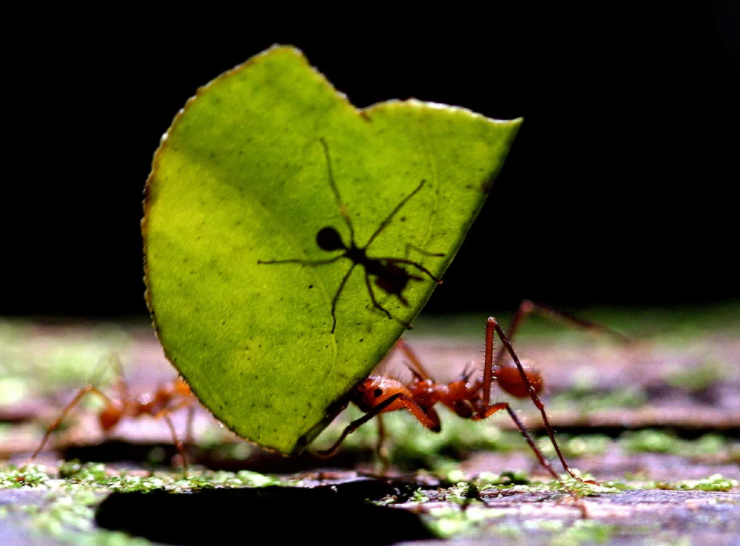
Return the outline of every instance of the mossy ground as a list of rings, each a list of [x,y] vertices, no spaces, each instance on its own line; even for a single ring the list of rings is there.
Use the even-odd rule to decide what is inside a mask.
[[[715,544],[740,533],[740,441],[736,416],[740,389],[740,305],[729,305],[695,314],[611,311],[583,312],[588,317],[646,339],[627,347],[534,320],[515,344],[524,358],[533,358],[546,377],[548,391],[545,401],[561,447],[572,466],[602,482],[598,486],[551,480],[534,459],[519,433],[502,415],[477,424],[442,411],[442,433],[433,435],[404,413],[385,416],[386,446],[392,465],[387,474],[403,482],[403,493],[367,497],[377,504],[416,513],[437,538],[494,537],[500,544],[619,544],[650,536],[654,544],[696,543],[697,537]],[[46,325],[8,321],[0,323],[0,422],[0,500],[0,539],[16,532],[38,543],[145,544],[147,540],[97,526],[95,510],[110,493],[169,491],[175,493],[269,487],[302,488],[342,483],[375,474],[382,469],[373,453],[378,430],[369,423],[350,436],[334,459],[323,460],[308,453],[294,462],[238,441],[202,411],[196,420],[196,443],[188,449],[193,462],[187,476],[171,463],[171,437],[162,423],[145,420],[129,423],[104,444],[95,424],[95,401],[85,403],[50,444],[60,450],[39,457],[46,464],[24,465],[45,427],[77,388],[92,381],[106,389],[116,377],[104,369],[112,354],[123,361],[131,389],[139,392],[173,377],[146,325]],[[438,325],[420,320],[409,338],[437,378],[449,379],[480,354],[482,322],[461,320]],[[530,403],[515,402],[548,458],[555,454]],[[352,407],[316,441],[317,449],[331,444],[345,424],[360,414]],[[80,452],[93,460],[107,445],[115,462],[56,462],[59,454]],[[401,377],[405,366],[397,361],[385,366]],[[631,430],[620,422],[634,422],[637,414],[641,425]],[[283,507],[286,513],[307,508],[299,504]],[[462,337],[446,337],[458,329]]]

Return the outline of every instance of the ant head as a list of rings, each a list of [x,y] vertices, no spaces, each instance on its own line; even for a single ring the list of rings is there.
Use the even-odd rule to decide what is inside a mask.
[[[325,251],[341,250],[346,249],[346,247],[338,231],[332,227],[323,227],[318,233],[316,238],[318,246]]]

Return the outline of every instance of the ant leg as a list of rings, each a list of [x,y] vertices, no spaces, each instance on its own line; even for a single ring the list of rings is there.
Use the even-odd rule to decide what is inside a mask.
[[[404,198],[402,200],[381,223],[376,230],[371,236],[364,248],[367,249],[378,235],[388,226],[392,219],[399,211],[415,194],[421,190],[425,183],[425,180],[422,180],[417,188]]]
[[[564,468],[570,476],[582,483],[584,481],[574,474],[568,465],[555,439],[554,432],[546,413],[544,405],[537,395],[535,387],[531,383],[512,346],[509,340],[494,317],[489,317],[487,321],[485,355],[485,362],[483,392],[485,408],[489,406],[490,396],[490,390],[493,372],[492,360],[493,348],[493,332],[495,330],[515,364],[519,372],[523,383],[526,387],[532,401],[538,409],[542,417],[547,434],[551,441],[559,459]]]
[[[191,404],[188,408],[186,427],[186,433],[184,441],[186,445],[190,445],[194,444],[193,427],[194,418],[195,414],[195,406]]]
[[[415,267],[427,275],[438,284],[442,284],[444,282],[435,276],[427,269],[420,264],[417,263],[410,260],[398,258],[378,258],[376,259],[385,261],[389,263],[400,263]]]
[[[370,409],[365,415],[352,422],[346,427],[337,441],[329,449],[317,451],[318,456],[326,457],[334,453],[347,436],[356,430],[362,425],[389,408],[394,402],[400,402],[401,406],[388,411],[405,408],[424,426],[435,432],[439,432],[440,428],[439,417],[434,413],[428,413],[417,404],[410,398],[402,392],[397,392]]]
[[[174,443],[182,459],[183,469],[187,476],[188,470],[188,459],[183,445],[178,436],[170,415],[170,410],[164,409],[157,414],[155,418],[163,417],[170,430]]]
[[[446,255],[443,253],[435,253],[427,251],[410,243],[407,243],[404,255],[405,258],[409,259],[410,250],[413,250],[423,255],[433,257],[443,257]]]
[[[627,336],[610,328],[548,305],[534,302],[530,300],[524,300],[519,306],[509,327],[507,334],[508,339],[512,340],[516,332],[523,322],[532,312],[536,312],[543,316],[548,318],[563,319],[568,322],[573,326],[584,329],[604,333],[610,335],[622,342],[628,343],[632,340]],[[506,347],[501,347],[496,355],[495,364],[497,367],[501,364],[506,351]]]
[[[352,272],[357,264],[354,262],[342,280],[336,292],[332,301],[332,305],[331,312],[333,321],[333,325],[331,331],[332,335],[335,331],[337,321],[336,316],[336,308],[338,301],[339,297],[347,282]]]
[[[374,307],[379,310],[386,314],[389,319],[395,320],[404,326],[408,329],[412,329],[410,324],[398,318],[393,316],[389,311],[380,305],[376,299],[372,286],[369,275],[366,270],[365,275],[365,279],[366,285],[372,301]]]
[[[409,359],[411,366],[408,367],[418,376],[420,380],[427,380],[432,379],[432,377],[423,365],[414,351],[400,338],[396,343],[395,347],[403,352],[405,356]]]
[[[327,457],[333,454],[348,435],[355,431],[358,428],[379,414],[397,400],[403,396],[403,393],[396,393],[374,407],[363,416],[350,423],[344,430],[337,441],[332,446],[327,449],[317,451],[317,454],[322,457]]]
[[[376,421],[378,425],[377,429],[378,437],[378,441],[376,447],[376,453],[381,466],[381,474],[385,475],[390,467],[390,458],[389,458],[387,446],[385,445],[386,433],[382,414],[378,414]]]
[[[555,479],[560,480],[560,477],[547,460],[537,446],[523,422],[518,417],[515,412],[511,409],[510,404],[504,402],[494,404],[488,407],[485,411],[482,416],[474,417],[475,420],[481,420],[487,418],[501,410],[506,409],[510,416],[517,426],[529,446],[535,454],[539,462]]]
[[[354,243],[354,231],[348,211],[345,203],[343,202],[334,178],[330,155],[328,145],[323,137],[319,139],[323,147],[326,158],[330,184],[336,199],[337,205],[341,215],[348,227],[350,232],[350,240]]]
[[[57,429],[70,412],[80,401],[86,394],[91,393],[98,395],[101,398],[110,406],[114,406],[112,400],[91,384],[79,390],[70,403],[65,406],[59,416],[47,429],[40,444],[30,457],[30,460],[34,460],[42,450],[53,432]]]
[[[113,365],[116,367],[118,378],[116,382],[116,388],[118,391],[119,400],[131,400],[130,394],[127,383],[125,379],[123,366],[120,359],[115,354],[112,358]]]
[[[155,419],[164,419],[171,433],[174,445],[175,445],[183,460],[183,466],[186,472],[188,467],[187,458],[185,451],[183,442],[179,438],[177,434],[173,423],[171,419],[171,414],[187,407],[188,411],[186,434],[186,442],[192,442],[192,418],[194,411],[194,397],[189,397],[169,407],[165,407],[155,414],[151,415]]]

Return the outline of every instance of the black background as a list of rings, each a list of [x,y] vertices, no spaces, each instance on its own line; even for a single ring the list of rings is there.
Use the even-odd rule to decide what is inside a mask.
[[[601,5],[564,10],[519,4],[479,13],[450,5],[438,13],[429,8],[402,15],[396,7],[366,6],[364,14],[297,12],[283,6],[272,14],[209,13],[209,5],[178,19],[126,13],[44,13],[45,21],[12,28],[18,36],[6,55],[5,141],[2,214],[4,240],[0,315],[112,316],[145,313],[140,224],[142,192],[154,151],[176,112],[201,84],[277,42],[298,45],[318,69],[359,108],[391,98],[410,98],[459,105],[500,120],[524,116],[524,123],[484,210],[425,312],[502,311],[528,298],[568,307],[603,304],[668,306],[720,302],[738,298],[738,182],[740,178],[740,11],[736,2],[691,2],[640,3],[641,8]]]

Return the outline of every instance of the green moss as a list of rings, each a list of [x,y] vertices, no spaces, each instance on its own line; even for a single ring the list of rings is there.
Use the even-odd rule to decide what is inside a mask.
[[[94,510],[98,503],[110,492],[148,492],[156,490],[165,490],[175,492],[187,492],[208,488],[239,487],[259,487],[287,483],[275,478],[248,471],[233,472],[192,470],[187,478],[171,471],[153,472],[137,474],[117,470],[100,463],[81,463],[77,461],[69,461],[61,464],[58,470],[48,468],[42,465],[27,465],[19,467],[12,465],[0,465],[0,488],[31,488],[45,490],[42,503],[4,505],[0,511],[0,519],[15,513],[24,514],[27,527],[34,533],[74,544],[110,546],[140,546],[150,543],[146,540],[130,537],[123,533],[96,529],[94,523]]]
[[[715,433],[708,433],[694,440],[685,440],[678,437],[674,432],[659,430],[650,429],[632,432],[626,432],[620,436],[619,444],[627,453],[639,453],[644,452],[673,454],[685,457],[697,457],[722,454],[729,455],[734,454],[740,445],[737,441]]]
[[[627,387],[611,391],[603,391],[582,384],[566,391],[556,394],[547,405],[549,410],[565,410],[576,409],[584,413],[592,411],[619,408],[636,408],[645,404],[648,399],[647,393],[642,389],[634,387]]]
[[[605,544],[609,542],[619,529],[616,525],[602,523],[597,521],[584,519],[575,521],[572,525],[561,533],[554,537],[551,543],[554,546],[578,546],[584,544]]]
[[[50,478],[43,465],[24,465],[18,468],[13,465],[8,466],[4,469],[0,465],[0,488],[42,487],[48,485]]]
[[[688,491],[704,491],[725,492],[729,491],[733,488],[738,486],[738,480],[728,479],[724,478],[721,474],[715,474],[707,478],[699,480],[687,480],[670,483],[660,482],[655,482],[655,488]]]
[[[731,366],[716,360],[709,360],[690,368],[678,368],[668,375],[665,379],[666,383],[671,386],[688,390],[692,392],[699,392],[708,388],[729,378]]]
[[[532,481],[531,477],[528,473],[521,471],[505,471],[499,474],[496,474],[488,472],[479,474],[474,481],[477,487],[482,489],[487,487],[500,486],[523,485],[530,485]]]

